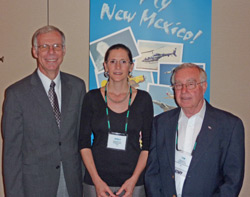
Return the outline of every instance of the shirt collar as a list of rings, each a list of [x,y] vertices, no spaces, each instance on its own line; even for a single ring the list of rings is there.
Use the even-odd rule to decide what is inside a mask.
[[[52,80],[50,79],[40,71],[39,67],[37,70],[38,75],[41,80],[44,87],[47,93],[49,91],[50,85]],[[60,90],[59,89],[61,85],[60,70],[58,74],[56,77],[53,81],[54,81],[56,85],[55,87],[56,91],[55,89],[56,92]]]
[[[205,115],[206,107],[206,102],[204,99],[203,105],[199,112],[190,117],[191,118],[199,117],[200,118],[203,120]],[[180,117],[179,115],[179,120],[183,118],[188,119],[189,119],[185,114],[183,110],[182,109],[181,107]]]

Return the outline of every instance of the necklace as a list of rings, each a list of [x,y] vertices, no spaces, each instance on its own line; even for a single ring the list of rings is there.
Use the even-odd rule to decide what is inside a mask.
[[[108,82],[107,85],[107,95],[110,100],[115,103],[120,103],[124,102],[127,98],[130,92],[129,89],[130,91],[130,87],[129,85],[128,91],[124,98],[118,101],[112,99],[109,94],[108,91]]]
[[[130,98],[129,96],[128,108],[126,118],[125,130],[125,134],[127,133],[128,123],[129,116],[130,112],[131,101],[132,95],[132,89],[129,85]],[[107,86],[105,86],[105,96],[106,112],[107,120],[109,132],[111,133],[111,130],[109,116],[109,111],[107,101]]]

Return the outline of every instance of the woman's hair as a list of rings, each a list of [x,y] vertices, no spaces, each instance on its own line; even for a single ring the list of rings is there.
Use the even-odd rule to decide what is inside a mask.
[[[133,62],[132,55],[132,54],[129,48],[123,44],[114,44],[116,45],[111,45],[113,46],[109,47],[105,54],[104,61],[107,62],[108,60],[109,54],[110,56],[110,51],[111,51],[115,49],[123,49],[127,52],[129,59],[131,63]]]

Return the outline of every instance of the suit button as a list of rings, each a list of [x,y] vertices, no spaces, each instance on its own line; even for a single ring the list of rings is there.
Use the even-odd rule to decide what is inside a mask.
[[[173,195],[173,197],[176,197],[176,195]]]
[[[172,179],[176,178],[174,177],[176,176],[172,175]]]
[[[59,142],[59,146],[61,146],[61,144],[63,143]]]
[[[56,169],[59,169],[60,168],[59,164],[57,167],[56,165]]]

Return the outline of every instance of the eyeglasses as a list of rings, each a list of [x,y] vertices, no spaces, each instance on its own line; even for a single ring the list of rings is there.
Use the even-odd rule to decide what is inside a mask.
[[[131,64],[131,62],[129,61],[123,60],[119,60],[114,59],[106,61],[106,63],[112,66],[116,65],[118,63],[118,61],[121,66],[125,66],[129,64]]]
[[[62,51],[62,50],[64,46],[61,44],[54,44],[52,45],[44,44],[39,46],[38,47],[39,51],[43,52],[47,52],[51,49],[49,48],[52,47],[54,51]]]
[[[200,82],[198,83],[195,81],[189,81],[191,82],[187,82],[186,84],[179,83],[175,83],[173,86],[174,89],[176,90],[180,90],[184,87],[182,86],[187,86],[185,87],[189,90],[195,89],[197,86],[198,85],[204,83],[205,81]]]

